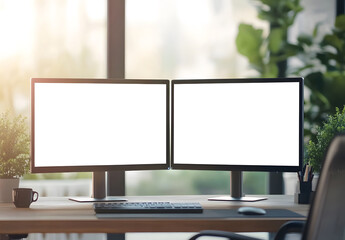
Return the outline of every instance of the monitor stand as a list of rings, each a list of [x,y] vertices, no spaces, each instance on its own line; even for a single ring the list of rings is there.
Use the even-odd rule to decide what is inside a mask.
[[[122,197],[108,196],[106,196],[106,187],[105,174],[104,170],[99,172],[93,172],[92,179],[92,186],[93,192],[92,197],[77,197],[69,198],[69,201],[70,200],[78,202],[116,202],[127,201],[127,199]]]
[[[235,201],[252,202],[264,200],[268,199],[264,197],[247,197],[243,196],[242,187],[242,171],[231,171],[230,174],[230,196],[225,196],[209,198],[208,200],[211,201]]]

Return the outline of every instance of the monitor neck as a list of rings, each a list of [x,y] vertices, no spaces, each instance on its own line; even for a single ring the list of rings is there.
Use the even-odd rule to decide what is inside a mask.
[[[101,199],[106,197],[106,187],[105,176],[105,172],[103,171],[96,171],[98,172],[93,172],[92,177],[92,197],[97,199]]]
[[[243,197],[242,184],[243,184],[242,171],[231,171],[230,174],[230,196],[234,198],[239,198]]]

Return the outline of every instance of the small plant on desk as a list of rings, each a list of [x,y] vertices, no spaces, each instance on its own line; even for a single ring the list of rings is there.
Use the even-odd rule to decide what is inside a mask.
[[[315,172],[320,173],[321,169],[321,165],[329,145],[334,136],[341,133],[345,133],[345,105],[341,112],[338,107],[335,114],[328,117],[328,121],[324,122],[322,126],[317,128],[316,142],[311,141],[310,140],[306,148],[306,152],[305,163],[310,164],[313,168]]]
[[[30,138],[28,132],[28,128],[25,117],[21,116],[22,115],[12,117],[10,113],[8,112],[0,114],[0,202],[11,202],[11,193],[12,189],[19,186],[19,178],[23,175],[28,172],[29,168],[30,156]]]

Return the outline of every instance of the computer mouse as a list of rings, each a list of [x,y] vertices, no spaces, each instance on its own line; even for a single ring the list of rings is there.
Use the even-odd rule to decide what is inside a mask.
[[[264,209],[255,207],[241,207],[238,209],[238,213],[240,214],[247,215],[265,215],[266,213],[266,211]]]

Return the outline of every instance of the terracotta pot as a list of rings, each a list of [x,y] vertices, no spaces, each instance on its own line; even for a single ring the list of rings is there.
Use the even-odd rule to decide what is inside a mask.
[[[12,201],[12,189],[14,188],[18,188],[19,186],[19,178],[15,178],[7,179],[0,178],[0,202],[3,203],[11,203]]]

